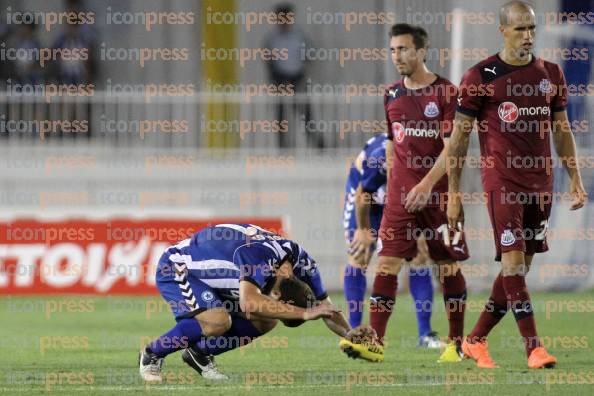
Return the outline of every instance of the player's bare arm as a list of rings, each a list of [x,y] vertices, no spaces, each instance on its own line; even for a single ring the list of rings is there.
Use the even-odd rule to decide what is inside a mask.
[[[248,281],[240,281],[239,292],[239,304],[242,310],[249,319],[250,314],[256,314],[260,317],[275,319],[290,319],[313,320],[321,318],[330,318],[339,310],[331,304],[325,304],[306,309],[300,308],[274,299],[261,293],[260,289],[256,286]]]
[[[576,210],[584,206],[587,199],[587,194],[584,188],[577,159],[575,140],[572,132],[566,110],[553,113],[553,140],[556,152],[561,159],[562,164],[568,173],[570,178],[570,190],[573,200],[570,210]]]
[[[348,323],[340,311],[334,311],[332,316],[327,318],[323,318],[324,322],[328,328],[336,334],[341,337],[346,337],[348,333],[351,329]],[[329,306],[334,307],[329,297],[327,297],[321,301],[319,305],[325,305]]]
[[[386,166],[387,174],[387,179],[390,180],[391,169],[392,169],[394,158],[394,152],[393,141],[389,139],[387,139],[385,143]],[[389,184],[390,183],[387,183],[386,188],[388,188]],[[386,192],[387,194],[387,189]]]
[[[364,266],[367,266],[369,262],[371,254],[371,247],[375,239],[375,238],[371,229],[370,216],[370,210],[372,197],[370,193],[363,191],[361,184],[358,185],[355,197],[355,212],[357,223],[357,228],[355,231],[351,245],[352,254],[355,259]]]
[[[434,165],[424,178],[407,194],[405,201],[405,209],[411,212],[421,211],[426,206],[429,199],[432,188],[446,173],[446,161],[447,149],[449,138],[444,138],[443,141],[444,147],[437,159]]]
[[[449,144],[444,147],[447,149],[446,166],[446,170],[448,174],[448,191],[447,216],[450,227],[457,228],[461,215],[461,202],[459,194],[460,188],[460,181],[462,170],[467,153],[469,144],[469,140],[475,118],[456,112],[452,134],[450,138]]]

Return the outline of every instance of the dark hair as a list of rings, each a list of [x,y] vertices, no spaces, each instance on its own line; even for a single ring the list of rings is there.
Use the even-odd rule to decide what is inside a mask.
[[[409,34],[412,36],[414,45],[416,49],[427,48],[429,43],[428,36],[426,30],[419,26],[412,25],[404,23],[396,24],[391,27],[389,35],[390,38],[397,36]]]
[[[316,301],[315,295],[308,285],[294,276],[282,279],[279,284],[280,298],[282,302],[302,308],[309,308],[314,306]],[[288,319],[282,321],[286,327],[297,327],[304,323],[304,320],[296,319]]]
[[[290,3],[282,3],[275,6],[275,13],[278,14],[289,14],[294,13],[294,6]]]

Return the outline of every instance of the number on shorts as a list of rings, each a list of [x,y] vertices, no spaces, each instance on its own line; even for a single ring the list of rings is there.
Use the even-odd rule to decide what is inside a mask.
[[[545,240],[549,224],[548,220],[542,220],[540,224],[542,228],[537,232],[535,236],[535,240]]]
[[[452,241],[450,241],[449,227],[448,224],[443,224],[437,228],[437,232],[441,233],[445,244],[447,246],[455,246],[460,242],[461,236],[461,231],[457,230],[456,230]]]

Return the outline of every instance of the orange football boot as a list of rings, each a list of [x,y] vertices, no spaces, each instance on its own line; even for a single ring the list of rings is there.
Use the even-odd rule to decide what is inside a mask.
[[[486,341],[471,343],[468,342],[467,336],[463,341],[462,346],[462,351],[467,358],[471,358],[476,361],[477,367],[482,368],[499,368],[492,359],[489,353],[488,349],[488,345]]]
[[[544,347],[536,347],[530,354],[528,360],[528,364],[529,368],[535,369],[542,368],[552,368],[557,364],[557,359],[546,351]]]

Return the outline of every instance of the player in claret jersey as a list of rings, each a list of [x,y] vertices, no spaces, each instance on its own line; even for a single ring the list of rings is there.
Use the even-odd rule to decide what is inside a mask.
[[[390,45],[393,63],[403,79],[390,86],[384,98],[388,137],[386,148],[388,167],[387,199],[379,232],[379,261],[372,289],[370,309],[370,325],[376,330],[378,337],[383,338],[395,301],[399,273],[403,260],[409,260],[417,255],[417,238],[422,234],[427,242],[429,256],[438,264],[439,278],[443,286],[444,298],[449,324],[448,346],[440,358],[439,362],[456,362],[461,360],[460,344],[462,340],[466,293],[465,281],[457,262],[469,258],[463,234],[451,235],[456,243],[449,246],[445,243],[450,237],[444,205],[440,207],[441,200],[447,191],[447,180],[445,174],[445,151],[455,110],[456,87],[447,80],[429,71],[424,63],[427,51],[428,37],[424,29],[406,24],[396,24],[390,30]]]
[[[563,73],[558,65],[535,57],[531,52],[535,36],[535,15],[531,6],[519,1],[511,1],[500,9],[500,29],[504,42],[503,50],[479,63],[466,72],[461,83],[456,116],[447,161],[449,176],[448,220],[451,227],[457,227],[460,217],[459,180],[468,145],[469,134],[476,118],[478,125],[481,156],[494,166],[482,167],[481,174],[490,217],[494,231],[497,256],[495,260],[501,261],[502,270],[494,282],[490,298],[475,327],[463,343],[462,349],[465,355],[475,360],[478,367],[491,368],[496,367],[488,352],[486,337],[510,308],[523,338],[530,368],[553,367],[557,360],[543,348],[537,335],[535,321],[524,277],[532,262],[534,254],[548,251],[546,239],[552,194],[550,134],[552,130],[555,148],[569,174],[571,182],[570,191],[574,198],[572,210],[582,207],[586,197],[576,159],[576,150],[566,111],[566,85]]]
[[[382,133],[369,139],[364,147],[351,164],[346,184],[343,220],[346,241],[349,247],[348,254],[348,262],[344,272],[344,294],[348,309],[348,320],[352,328],[357,327],[362,323],[363,303],[366,292],[366,277],[365,273],[374,250],[383,212],[387,180],[385,147],[387,139],[387,133]],[[433,298],[432,272],[430,267],[426,266],[428,259],[425,239],[418,239],[419,253],[410,264],[409,273],[409,284],[416,312],[418,332],[417,347],[440,349],[443,345],[437,333],[432,330],[430,321],[432,312]]]

